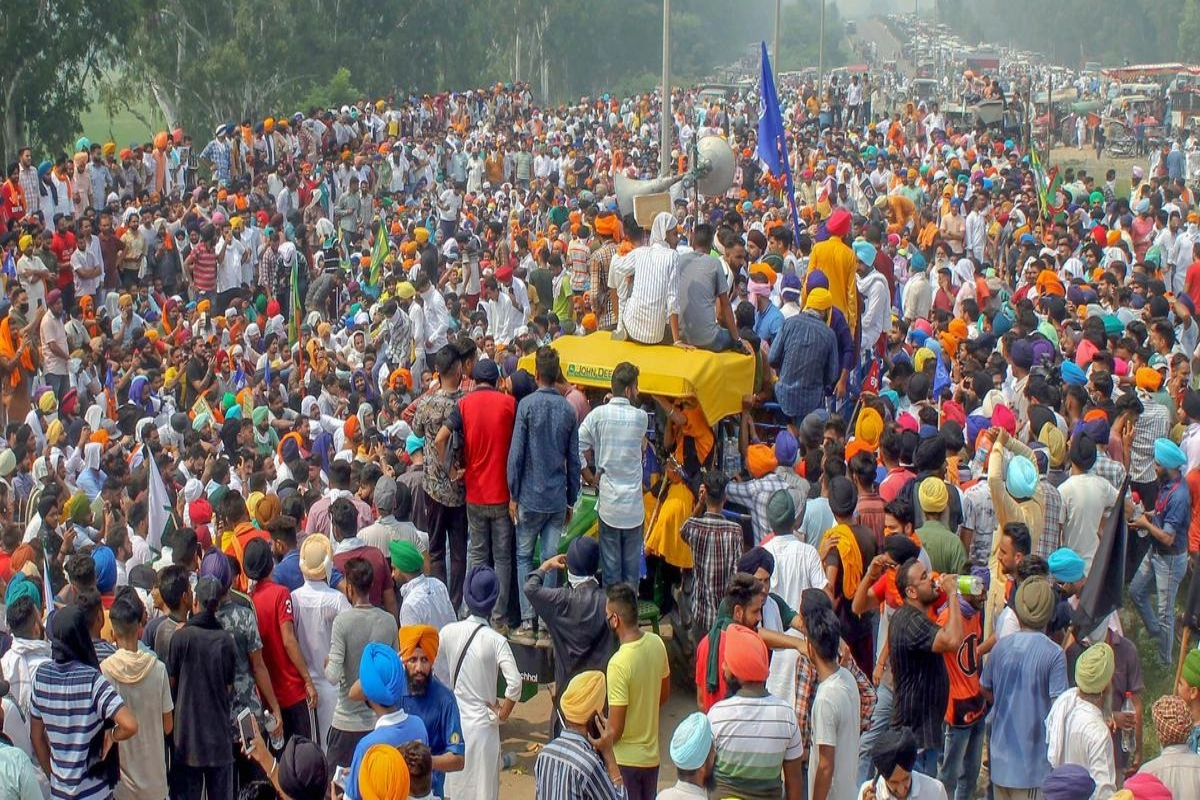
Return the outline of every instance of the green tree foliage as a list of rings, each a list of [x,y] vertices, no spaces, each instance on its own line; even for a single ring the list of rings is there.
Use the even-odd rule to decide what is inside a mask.
[[[44,152],[62,149],[79,133],[79,112],[86,106],[90,80],[112,59],[120,56],[124,36],[141,14],[141,0],[122,2],[92,2],[88,0],[22,0],[4,3],[0,16],[0,102],[0,150],[7,161],[15,157],[17,149],[27,143]]]
[[[78,0],[18,0],[0,18],[0,30],[8,41],[5,77],[24,64],[30,41],[54,38],[54,52],[20,74],[19,124],[40,125],[61,140],[76,132],[78,111],[87,104],[82,88],[103,63],[105,105],[132,108],[150,98],[166,123],[205,136],[215,123],[275,116],[330,103],[528,81],[540,102],[560,102],[607,93],[625,94],[653,89],[660,82],[663,0],[498,0],[488,3],[441,0],[131,0],[117,3],[88,3]],[[758,40],[774,41],[775,0],[671,0],[672,81],[676,86],[701,80],[755,51]],[[781,69],[816,64],[820,0],[785,2]],[[833,1],[827,0],[826,65],[843,63],[841,24]],[[71,26],[36,20],[38,7],[71,8]],[[46,28],[46,36],[28,35]]]
[[[1185,38],[1185,29],[1181,27],[1189,8],[1196,18],[1195,0],[1176,3],[1162,3],[1155,0],[1123,0],[1119,3],[1105,3],[1101,9],[1092,0],[1061,0],[1051,3],[1040,0],[939,0],[939,20],[952,26],[970,42],[981,40],[1008,43],[1046,55],[1052,62],[1079,67],[1085,61],[1100,61],[1107,64],[1174,61],[1199,56],[1200,19],[1193,23],[1193,33]]]

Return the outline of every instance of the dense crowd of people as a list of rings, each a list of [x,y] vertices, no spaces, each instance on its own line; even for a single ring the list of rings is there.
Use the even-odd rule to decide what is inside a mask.
[[[655,173],[660,100],[652,94],[540,109],[522,84],[426,98],[394,98],[218,126],[203,144],[178,129],[126,147],[87,141],[38,165],[25,147],[0,188],[4,291],[0,352],[6,440],[0,454],[0,577],[4,582],[2,795],[24,798],[498,798],[502,729],[524,691],[517,655],[550,648],[555,689],[550,736],[533,763],[537,798],[951,798],[1190,798],[1200,786],[1200,651],[1179,652],[1176,601],[1200,548],[1200,399],[1191,374],[1200,350],[1200,207],[1167,150],[1121,194],[1115,176],[1068,170],[1056,194],[1018,142],[948,125],[935,108],[904,116],[862,106],[828,120],[803,86],[783,97],[795,191],[759,165],[754,98],[676,90],[671,105],[679,169],[697,138],[724,137],[738,162],[733,186],[719,198],[682,193],[647,225],[618,212],[613,176]],[[681,365],[708,363],[747,377],[732,429],[706,417],[700,398],[639,395],[643,356],[660,347]],[[1082,613],[1080,595],[1099,570],[1116,570],[1104,532],[1127,521],[1129,595],[1140,619]],[[573,338],[601,354],[625,347],[604,391],[572,385],[558,348]],[[1182,672],[1174,694],[1148,698],[1129,621],[1144,629],[1157,663]],[[694,682],[697,710],[667,733],[659,713],[675,686]],[[679,781],[659,792],[661,753],[668,752]],[[645,625],[670,611],[672,648]],[[1163,754],[1146,759],[1145,716],[1150,715]]]

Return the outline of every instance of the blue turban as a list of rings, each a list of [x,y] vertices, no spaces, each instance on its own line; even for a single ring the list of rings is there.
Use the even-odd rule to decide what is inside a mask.
[[[423,438],[410,433],[405,440],[405,450],[410,455],[419,450],[423,449],[425,442]]]
[[[1060,370],[1064,382],[1069,385],[1086,385],[1087,381],[1087,376],[1083,369],[1078,366],[1072,361],[1067,360],[1062,363]]]
[[[1042,787],[1043,796],[1045,800],[1086,800],[1092,796],[1096,786],[1095,782],[1086,768],[1076,764],[1063,764],[1051,771],[1044,781]]]
[[[19,598],[28,596],[40,610],[43,606],[39,586],[21,572],[16,572],[8,586],[4,597],[5,607],[11,607]]]
[[[95,567],[97,589],[103,594],[111,592],[115,589],[117,578],[117,566],[114,552],[109,547],[101,545],[95,548],[91,554]]]
[[[490,567],[482,565],[477,565],[467,572],[465,579],[463,593],[464,600],[471,613],[486,619],[491,613],[497,601],[500,587],[495,571]]]
[[[201,563],[199,577],[211,577],[217,580],[227,592],[232,583],[232,570],[225,554],[213,548],[204,557]]]
[[[999,337],[1010,331],[1014,320],[1005,313],[1001,312],[995,315],[992,321],[992,332],[994,336]]]
[[[1062,583],[1072,583],[1084,578],[1086,566],[1082,557],[1069,547],[1062,547],[1049,554],[1048,565],[1052,578]]]
[[[1187,462],[1186,456],[1180,447],[1168,438],[1157,438],[1154,443],[1154,460],[1162,468],[1168,470],[1177,470],[1183,467]]]
[[[670,758],[679,770],[692,771],[700,769],[707,761],[713,746],[713,735],[709,721],[704,713],[697,711],[687,716],[677,727],[670,741]]]
[[[234,405],[225,414],[225,420],[241,419],[242,415],[242,407],[239,405]]]
[[[909,265],[910,271],[924,271],[927,267],[927,259],[919,252],[914,252],[909,261]]]
[[[405,669],[396,650],[386,645],[375,642],[367,643],[362,653],[359,668],[359,681],[365,697],[371,702],[381,706],[394,707],[407,692],[407,682]]]
[[[798,453],[798,442],[794,435],[785,428],[779,432],[775,441],[774,448],[774,453],[780,465],[785,466],[794,466]]]
[[[586,536],[579,536],[570,543],[567,552],[567,569],[569,574],[582,578],[590,577],[595,574],[599,566],[599,546],[596,540]]]
[[[911,341],[918,347],[924,346],[929,338],[929,334],[923,330],[915,328],[910,330],[908,335]]]
[[[867,265],[873,265],[875,259],[877,255],[876,248],[871,243],[864,240],[854,241],[853,249],[858,260]]]
[[[1024,456],[1017,455],[1010,460],[1006,472],[1006,486],[1008,493],[1018,500],[1027,500],[1033,496],[1038,482],[1038,472],[1036,467],[1030,459]]]

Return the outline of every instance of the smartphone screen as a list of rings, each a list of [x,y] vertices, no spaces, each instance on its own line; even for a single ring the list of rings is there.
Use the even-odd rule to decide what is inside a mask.
[[[241,712],[237,718],[239,733],[246,752],[249,752],[253,748],[254,736],[253,726],[251,720],[251,712],[247,709]]]

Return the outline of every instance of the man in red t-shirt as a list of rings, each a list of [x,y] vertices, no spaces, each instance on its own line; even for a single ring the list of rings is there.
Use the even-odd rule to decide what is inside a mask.
[[[317,694],[295,632],[292,603],[289,589],[271,580],[274,562],[270,544],[262,539],[255,538],[250,541],[244,551],[244,573],[254,584],[251,594],[263,646],[262,654],[280,710],[285,737],[300,736],[313,739],[309,711],[316,707]]]
[[[72,229],[72,221],[64,215],[57,215],[54,222],[55,230],[51,243],[51,249],[56,259],[58,267],[58,273],[56,285],[64,295],[64,305],[69,308],[74,305],[74,272],[72,267],[71,260],[77,246],[76,236]]]
[[[1185,283],[1184,290],[1191,298],[1196,307],[1200,309],[1200,241],[1193,243],[1192,253],[1193,261],[1187,268],[1185,275]]]
[[[475,362],[472,375],[477,387],[460,399],[436,435],[434,446],[440,457],[444,458],[446,446],[453,434],[459,434],[462,443],[460,458],[464,480],[469,544],[468,559],[471,564],[493,566],[499,580],[500,592],[494,608],[493,624],[502,625],[509,612],[509,587],[513,567],[514,529],[508,506],[510,500],[507,482],[507,460],[514,427],[516,404],[514,398],[497,390],[500,374],[496,363],[490,359]]]

